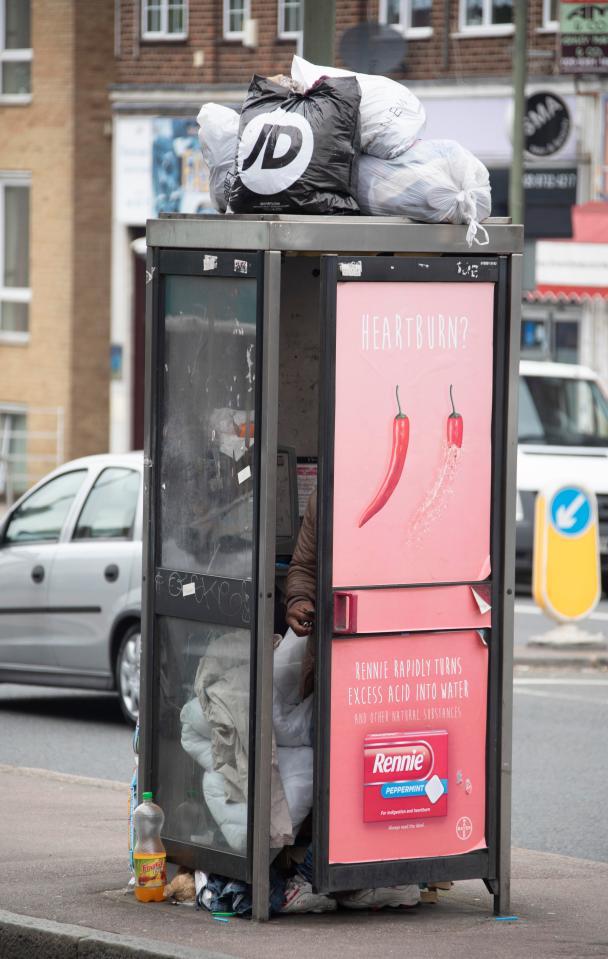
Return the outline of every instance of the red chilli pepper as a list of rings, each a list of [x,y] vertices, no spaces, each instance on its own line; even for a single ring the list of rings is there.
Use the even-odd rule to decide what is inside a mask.
[[[450,399],[452,406],[452,413],[448,416],[447,425],[447,440],[449,448],[455,446],[461,449],[463,438],[463,417],[455,410],[453,398],[453,388],[450,384]]]
[[[396,396],[398,408],[398,413],[393,420],[393,433],[391,457],[386,475],[376,495],[364,512],[359,522],[359,528],[369,521],[374,515],[382,509],[392,494],[402,474],[409,442],[409,419],[400,408],[398,386],[396,386]]]

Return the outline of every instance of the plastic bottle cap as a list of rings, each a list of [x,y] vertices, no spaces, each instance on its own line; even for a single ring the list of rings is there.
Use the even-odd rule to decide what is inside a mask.
[[[153,793],[148,791],[147,792],[143,792],[142,797],[143,801],[151,801],[153,798]]]

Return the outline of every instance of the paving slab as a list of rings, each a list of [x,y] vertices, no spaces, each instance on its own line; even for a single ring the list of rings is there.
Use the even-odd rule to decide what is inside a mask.
[[[339,952],[351,959],[402,959],[405,953],[426,959],[485,959],[504,956],[513,959],[583,959],[608,956],[608,911],[605,907],[608,884],[608,864],[517,849],[513,851],[512,912],[517,919],[497,919],[492,913],[492,900],[480,881],[459,882],[434,905],[422,905],[414,909],[358,913],[346,911],[323,915],[283,916],[261,925],[237,918],[220,924],[206,911],[168,903],[138,903],[127,886],[127,785],[5,766],[0,768],[0,791],[3,805],[2,846],[3,869],[0,874],[0,947],[1,959],[134,959],[138,956],[173,959],[220,959],[304,959]]]

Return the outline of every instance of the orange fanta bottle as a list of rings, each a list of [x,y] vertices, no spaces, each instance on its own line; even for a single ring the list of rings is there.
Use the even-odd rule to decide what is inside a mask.
[[[164,814],[161,808],[152,801],[154,795],[150,792],[143,792],[142,801],[134,812],[133,818],[136,840],[133,854],[135,875],[135,896],[141,902],[163,901],[166,882],[166,851],[160,835],[164,820]]]

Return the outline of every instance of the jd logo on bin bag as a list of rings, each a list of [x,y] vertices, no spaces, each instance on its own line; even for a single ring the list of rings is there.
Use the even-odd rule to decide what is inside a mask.
[[[279,108],[273,111],[259,114],[246,126],[241,137],[237,158],[238,172],[244,185],[252,192],[267,195],[276,194],[288,188],[304,173],[312,158],[314,143],[314,136],[308,120],[300,114],[285,111]]]

